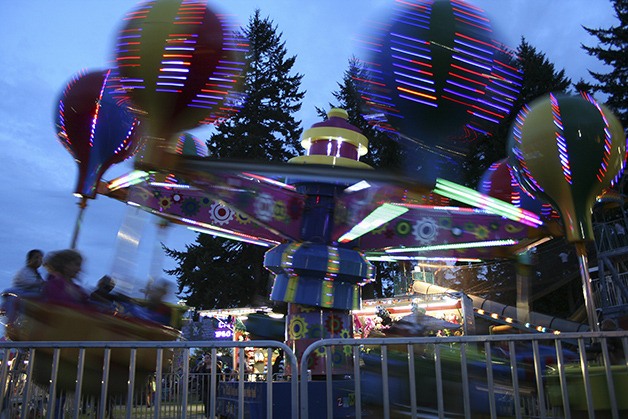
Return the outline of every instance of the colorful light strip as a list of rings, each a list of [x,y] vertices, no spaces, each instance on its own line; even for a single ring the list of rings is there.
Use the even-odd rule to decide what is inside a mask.
[[[534,325],[528,322],[524,323],[510,317],[504,316],[497,313],[493,313],[485,311],[484,309],[474,308],[474,313],[479,316],[483,317],[491,321],[503,322],[505,324],[510,324],[520,329],[525,330],[534,331],[542,333],[552,333],[557,335],[561,333],[559,330],[552,329],[542,326],[538,325]]]
[[[368,255],[364,257],[371,262],[386,262],[409,261],[440,261],[454,263],[458,262],[465,263],[482,262],[482,260],[477,258],[455,258],[439,257],[417,256],[407,256],[385,255],[376,255],[368,256]],[[447,266],[449,265],[438,265],[440,267]]]
[[[109,181],[108,188],[110,192],[112,192],[119,189],[124,188],[138,184],[145,181],[149,177],[149,173],[147,172],[137,170],[133,170],[133,171],[123,176],[117,178],[110,182]]]
[[[242,176],[248,177],[267,183],[281,188],[293,191],[295,191],[297,187],[263,176],[246,172],[242,172]]]
[[[498,161],[491,164],[487,170],[487,172],[491,174],[485,177],[481,182],[481,189],[485,191],[491,191],[493,182],[494,172],[500,167],[502,163]],[[512,182],[511,185],[512,187]]]
[[[514,144],[512,151],[514,156],[517,161],[518,170],[520,171],[520,175],[524,178],[528,186],[535,191],[545,192],[544,190],[532,175],[527,165],[526,160],[523,156],[521,148],[522,142],[522,128],[527,116],[530,111],[530,107],[526,104],[522,108],[517,115],[512,129]]]
[[[425,246],[421,247],[401,248],[386,249],[385,252],[393,254],[397,253],[420,252],[432,251],[447,250],[463,249],[483,247],[495,247],[515,245],[519,243],[517,240],[511,239],[505,239],[503,240],[497,240],[473,242],[445,244]]]
[[[438,206],[426,204],[420,204],[398,203],[391,203],[391,205],[401,206],[412,209],[421,209],[437,211],[462,213],[485,214],[489,212],[483,209],[462,207],[446,206]]]
[[[362,180],[344,189],[344,193],[349,194],[347,193],[352,193],[365,189],[369,188],[371,185],[367,182],[363,180]]]
[[[558,149],[559,157],[565,180],[568,184],[572,184],[573,180],[572,179],[566,140],[564,136],[564,129],[560,112],[560,107],[556,97],[550,92],[550,100],[552,111],[552,116],[554,121],[554,125],[558,128],[555,132],[556,141]]]
[[[180,184],[176,183],[176,180],[172,181],[166,182],[150,182],[149,185],[154,187],[158,187],[170,189],[174,190],[175,189],[179,190],[184,189],[196,189],[189,185],[185,184]]]
[[[529,211],[519,208],[507,203],[474,190],[437,177],[434,193],[442,195],[476,207],[485,209],[489,212],[529,226],[536,227],[543,225],[543,221],[540,220],[539,216]]]
[[[321,285],[321,307],[333,307],[334,299],[334,285],[333,283],[340,270],[340,259],[338,249],[332,246],[327,246],[328,259],[326,272]]]
[[[284,296],[284,301],[289,302],[294,302],[298,285],[299,275],[294,271],[293,264],[293,260],[294,256],[299,249],[304,243],[293,243],[284,251],[281,257],[281,265],[289,277],[288,282]]]
[[[341,243],[348,243],[390,221],[409,211],[410,209],[403,207],[386,203],[376,209],[350,230],[337,240]]]
[[[375,315],[377,311],[377,307],[381,305],[385,307],[389,312],[397,317],[401,317],[412,314],[413,304],[397,305],[388,305],[382,301],[381,304],[365,306],[364,308],[357,310],[352,310],[351,314],[361,316]],[[442,301],[434,302],[435,301],[427,302],[413,302],[415,307],[423,308],[427,311],[435,311],[459,309],[460,307],[460,302],[457,298],[443,297]],[[419,300],[417,297],[412,300]]]
[[[611,153],[611,146],[612,142],[611,139],[610,124],[599,104],[592,96],[585,92],[580,93],[583,98],[596,107],[602,118],[605,124],[604,133],[604,153],[600,167],[596,176],[599,182],[603,182],[603,181],[608,170],[608,164]],[[625,163],[625,159],[622,163],[621,168],[617,176],[613,180],[612,184],[614,184],[615,179],[618,179],[623,173]]]
[[[188,229],[201,233],[220,237],[224,238],[248,243],[265,247],[271,247],[279,243],[277,242],[264,240],[250,236],[228,231],[214,226],[205,225],[203,226],[188,226]],[[189,224],[190,220],[186,220],[186,224]],[[163,214],[155,213],[163,217]],[[199,224],[205,224],[203,223],[196,223]]]
[[[200,233],[207,234],[224,238],[248,243],[265,247],[273,247],[280,243],[274,240],[253,236],[225,229],[209,224],[186,218],[162,212],[151,208],[145,207],[133,201],[127,201],[127,204],[132,206],[141,208],[160,217],[169,219],[184,225],[189,229]]]

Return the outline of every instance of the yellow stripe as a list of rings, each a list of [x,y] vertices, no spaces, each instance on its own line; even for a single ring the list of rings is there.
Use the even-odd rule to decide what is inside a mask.
[[[288,283],[285,295],[283,301],[288,302],[294,302],[298,285],[298,277],[290,277],[288,281]]]

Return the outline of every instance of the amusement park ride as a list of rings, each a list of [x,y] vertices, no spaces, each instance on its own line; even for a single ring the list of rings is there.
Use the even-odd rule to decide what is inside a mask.
[[[78,75],[60,95],[57,135],[79,164],[77,191],[82,205],[100,193],[197,231],[267,247],[264,266],[275,275],[270,299],[288,303],[286,343],[299,355],[316,339],[352,337],[351,311],[361,307],[361,287],[374,279],[373,260],[392,261],[442,259],[468,261],[515,257],[550,237],[565,235],[577,250],[590,330],[597,330],[585,243],[593,239],[591,213],[596,197],[621,176],[626,154],[625,135],[615,115],[588,95],[549,94],[522,108],[511,130],[509,160],[500,163],[520,200],[514,203],[462,186],[438,175],[464,151],[464,139],[483,134],[510,112],[521,77],[508,63],[504,47],[491,38],[489,21],[473,6],[457,0],[395,5],[396,17],[388,31],[378,33],[380,49],[370,56],[368,69],[373,78],[360,85],[368,107],[364,114],[393,140],[409,146],[405,165],[422,168],[401,175],[374,170],[359,159],[368,152],[368,139],[348,121],[344,109],[330,109],[326,119],[305,131],[301,142],[307,153],[282,164],[220,160],[207,157],[199,140],[183,131],[227,118],[244,98],[238,89],[244,66],[242,41],[232,36],[229,24],[200,1],[155,0],[144,3],[129,16],[119,34],[115,68]],[[108,166],[135,155],[135,171],[110,181],[100,181]],[[332,360],[333,373],[343,373],[351,364],[342,352]],[[154,325],[159,340],[174,339],[170,326]],[[8,335],[14,339],[46,340],[49,336],[22,335],[9,326]],[[325,374],[326,363],[313,356],[312,374]],[[128,333],[126,337],[112,336],[111,340],[156,339]],[[551,216],[551,205],[561,218]],[[35,310],[25,315],[39,316]]]

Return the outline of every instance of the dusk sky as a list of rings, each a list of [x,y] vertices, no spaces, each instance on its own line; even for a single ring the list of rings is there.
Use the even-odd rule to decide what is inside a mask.
[[[0,0],[0,37],[3,41],[0,57],[0,145],[3,154],[0,166],[1,189],[0,236],[0,288],[8,287],[15,272],[23,266],[26,252],[30,249],[57,250],[69,247],[78,210],[77,199],[72,194],[76,182],[77,168],[72,158],[56,139],[53,120],[56,100],[70,78],[81,70],[89,71],[109,68],[113,53],[113,40],[123,16],[138,3],[133,0],[38,0],[22,1]],[[329,103],[355,49],[353,42],[355,35],[368,29],[367,21],[394,0],[297,1],[293,0],[231,0],[209,2],[224,12],[232,14],[242,26],[257,7],[274,21],[283,35],[289,55],[298,55],[295,71],[304,74],[302,89],[308,91],[299,117],[305,130],[318,120],[314,107]],[[597,39],[588,36],[582,26],[607,28],[617,24],[610,0],[475,0],[470,3],[484,9],[507,45],[516,48],[522,36],[575,82],[581,78],[591,80],[586,70],[605,71],[599,62],[581,49],[581,44],[593,45]],[[121,260],[116,237],[126,217],[132,217],[142,225],[143,234],[135,258],[136,266],[127,274],[137,279],[138,289],[146,282],[153,257],[157,229],[155,218],[106,197],[98,197],[88,203],[77,246],[86,258],[82,275],[83,284],[92,287],[101,275],[113,272],[113,266]],[[172,226],[166,231],[165,245],[182,250],[197,234],[179,226]],[[110,179],[131,170],[132,164],[128,162],[110,169],[103,178]],[[173,260],[163,259],[163,268],[173,268]],[[207,137],[205,129],[199,136],[203,139]]]

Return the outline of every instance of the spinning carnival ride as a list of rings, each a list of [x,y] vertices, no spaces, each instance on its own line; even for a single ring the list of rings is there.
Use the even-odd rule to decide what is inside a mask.
[[[438,177],[439,167],[453,167],[465,150],[465,133],[483,133],[508,113],[518,89],[520,75],[509,65],[504,47],[492,39],[490,25],[480,10],[460,0],[395,4],[391,25],[396,29],[377,32],[383,46],[366,61],[383,64],[359,85],[368,106],[367,117],[401,143],[410,144],[406,149],[406,166],[420,159],[431,161],[409,176],[396,176],[367,168],[358,159],[367,152],[368,140],[350,123],[344,110],[331,110],[327,120],[304,132],[302,144],[307,152],[285,164],[221,161],[164,153],[140,160],[134,173],[106,184],[101,193],[139,206],[155,214],[203,232],[274,248],[266,254],[265,266],[276,275],[271,299],[290,303],[287,338],[298,353],[314,338],[351,336],[347,311],[360,305],[360,285],[374,278],[369,260],[406,260],[435,257],[481,259],[512,256],[548,236],[562,234],[557,222]],[[563,191],[560,198],[543,194],[561,213],[568,228],[576,217],[581,224],[594,199],[623,168],[626,141],[613,116],[589,97],[571,98],[552,95],[545,99],[552,106],[531,105],[523,110],[513,131],[513,170],[525,187],[541,183],[530,170],[524,144],[543,143],[546,148],[533,156],[549,166],[586,174],[543,179]],[[150,83],[127,92],[132,99],[140,91],[142,100],[153,106],[164,99],[162,90]],[[165,170],[176,174],[180,184],[166,185],[149,181],[151,173]],[[567,202],[577,190],[576,206],[585,208],[574,217]],[[165,133],[158,142],[162,149],[174,148]],[[466,93],[470,85],[481,86],[486,92]],[[323,362],[312,366],[313,373],[324,373]],[[449,198],[471,206],[451,207]],[[140,43],[144,54],[159,54]],[[575,153],[596,157],[580,161]],[[590,149],[577,151],[575,141]],[[589,172],[599,172],[589,183]],[[451,18],[452,25],[438,24]],[[570,236],[575,241],[591,238]],[[342,365],[344,356],[336,357]]]
[[[478,136],[508,114],[518,90],[518,73],[505,62],[503,46],[491,40],[488,21],[477,8],[458,0],[395,4],[395,31],[381,32],[384,47],[368,62],[383,64],[372,80],[361,88],[369,106],[370,120],[401,143],[409,144],[406,163],[422,158],[421,170],[402,176],[371,169],[359,160],[368,150],[368,139],[349,122],[346,111],[332,108],[326,120],[305,131],[302,143],[307,153],[284,164],[214,160],[176,151],[193,140],[189,135],[181,141],[181,132],[203,123],[220,122],[244,100],[237,90],[243,66],[242,40],[229,36],[229,27],[201,2],[159,0],[146,2],[131,14],[120,34],[111,94],[137,118],[147,141],[136,158],[135,172],[97,186],[98,193],[139,207],[166,220],[206,233],[269,247],[263,265],[276,276],[270,299],[289,303],[286,340],[299,356],[314,339],[352,337],[349,310],[360,307],[362,285],[375,278],[370,260],[388,261],[439,258],[478,260],[512,256],[561,231],[560,225],[554,220],[462,186],[438,176],[444,167],[453,167],[465,151],[464,135]],[[578,244],[589,239],[586,218],[594,199],[624,167],[625,138],[614,116],[588,96],[582,98],[551,95],[523,109],[513,129],[511,166],[522,187],[548,199],[561,214],[570,239]],[[332,354],[331,372],[339,374],[352,370],[351,358],[340,349]],[[312,374],[326,373],[325,354],[310,358]],[[92,141],[94,130],[87,130],[83,141]],[[469,84],[482,87],[469,97]],[[580,251],[582,265],[586,268],[586,255]],[[439,25],[443,19],[451,20],[453,25]],[[453,199],[465,206],[450,206]],[[185,21],[196,12],[199,17]]]
[[[512,220],[478,209],[428,205],[428,200],[434,198],[425,187],[415,192],[407,186],[398,186],[379,179],[376,172],[355,173],[345,167],[358,162],[344,157],[336,158],[336,166],[309,164],[308,157],[315,161],[329,156],[315,153],[317,142],[329,143],[343,138],[341,152],[356,155],[358,146],[346,138],[361,137],[361,146],[366,147],[366,139],[346,122],[346,112],[335,108],[328,114],[328,120],[305,132],[304,137],[312,143],[309,155],[298,158],[291,166],[260,165],[241,170],[235,165],[182,156],[174,172],[191,182],[182,185],[150,182],[149,173],[133,173],[126,177],[116,179],[101,188],[104,194],[140,207],[150,212],[198,231],[270,247],[263,264],[276,275],[270,299],[289,303],[288,340],[299,353],[314,340],[329,337],[351,337],[352,333],[349,311],[360,307],[360,286],[374,278],[373,268],[366,257],[383,260],[441,257],[468,260],[507,254],[527,246],[548,233],[533,222],[539,219],[510,206],[510,210],[518,217],[530,217],[522,222]],[[268,176],[276,170],[289,171],[295,183],[282,183]],[[324,373],[324,361],[310,367],[313,373]],[[337,356],[337,364],[343,364],[343,357]],[[354,162],[341,166],[343,159]],[[134,186],[125,186],[133,178]],[[360,183],[369,185],[359,190]],[[316,137],[307,137],[312,130]]]

